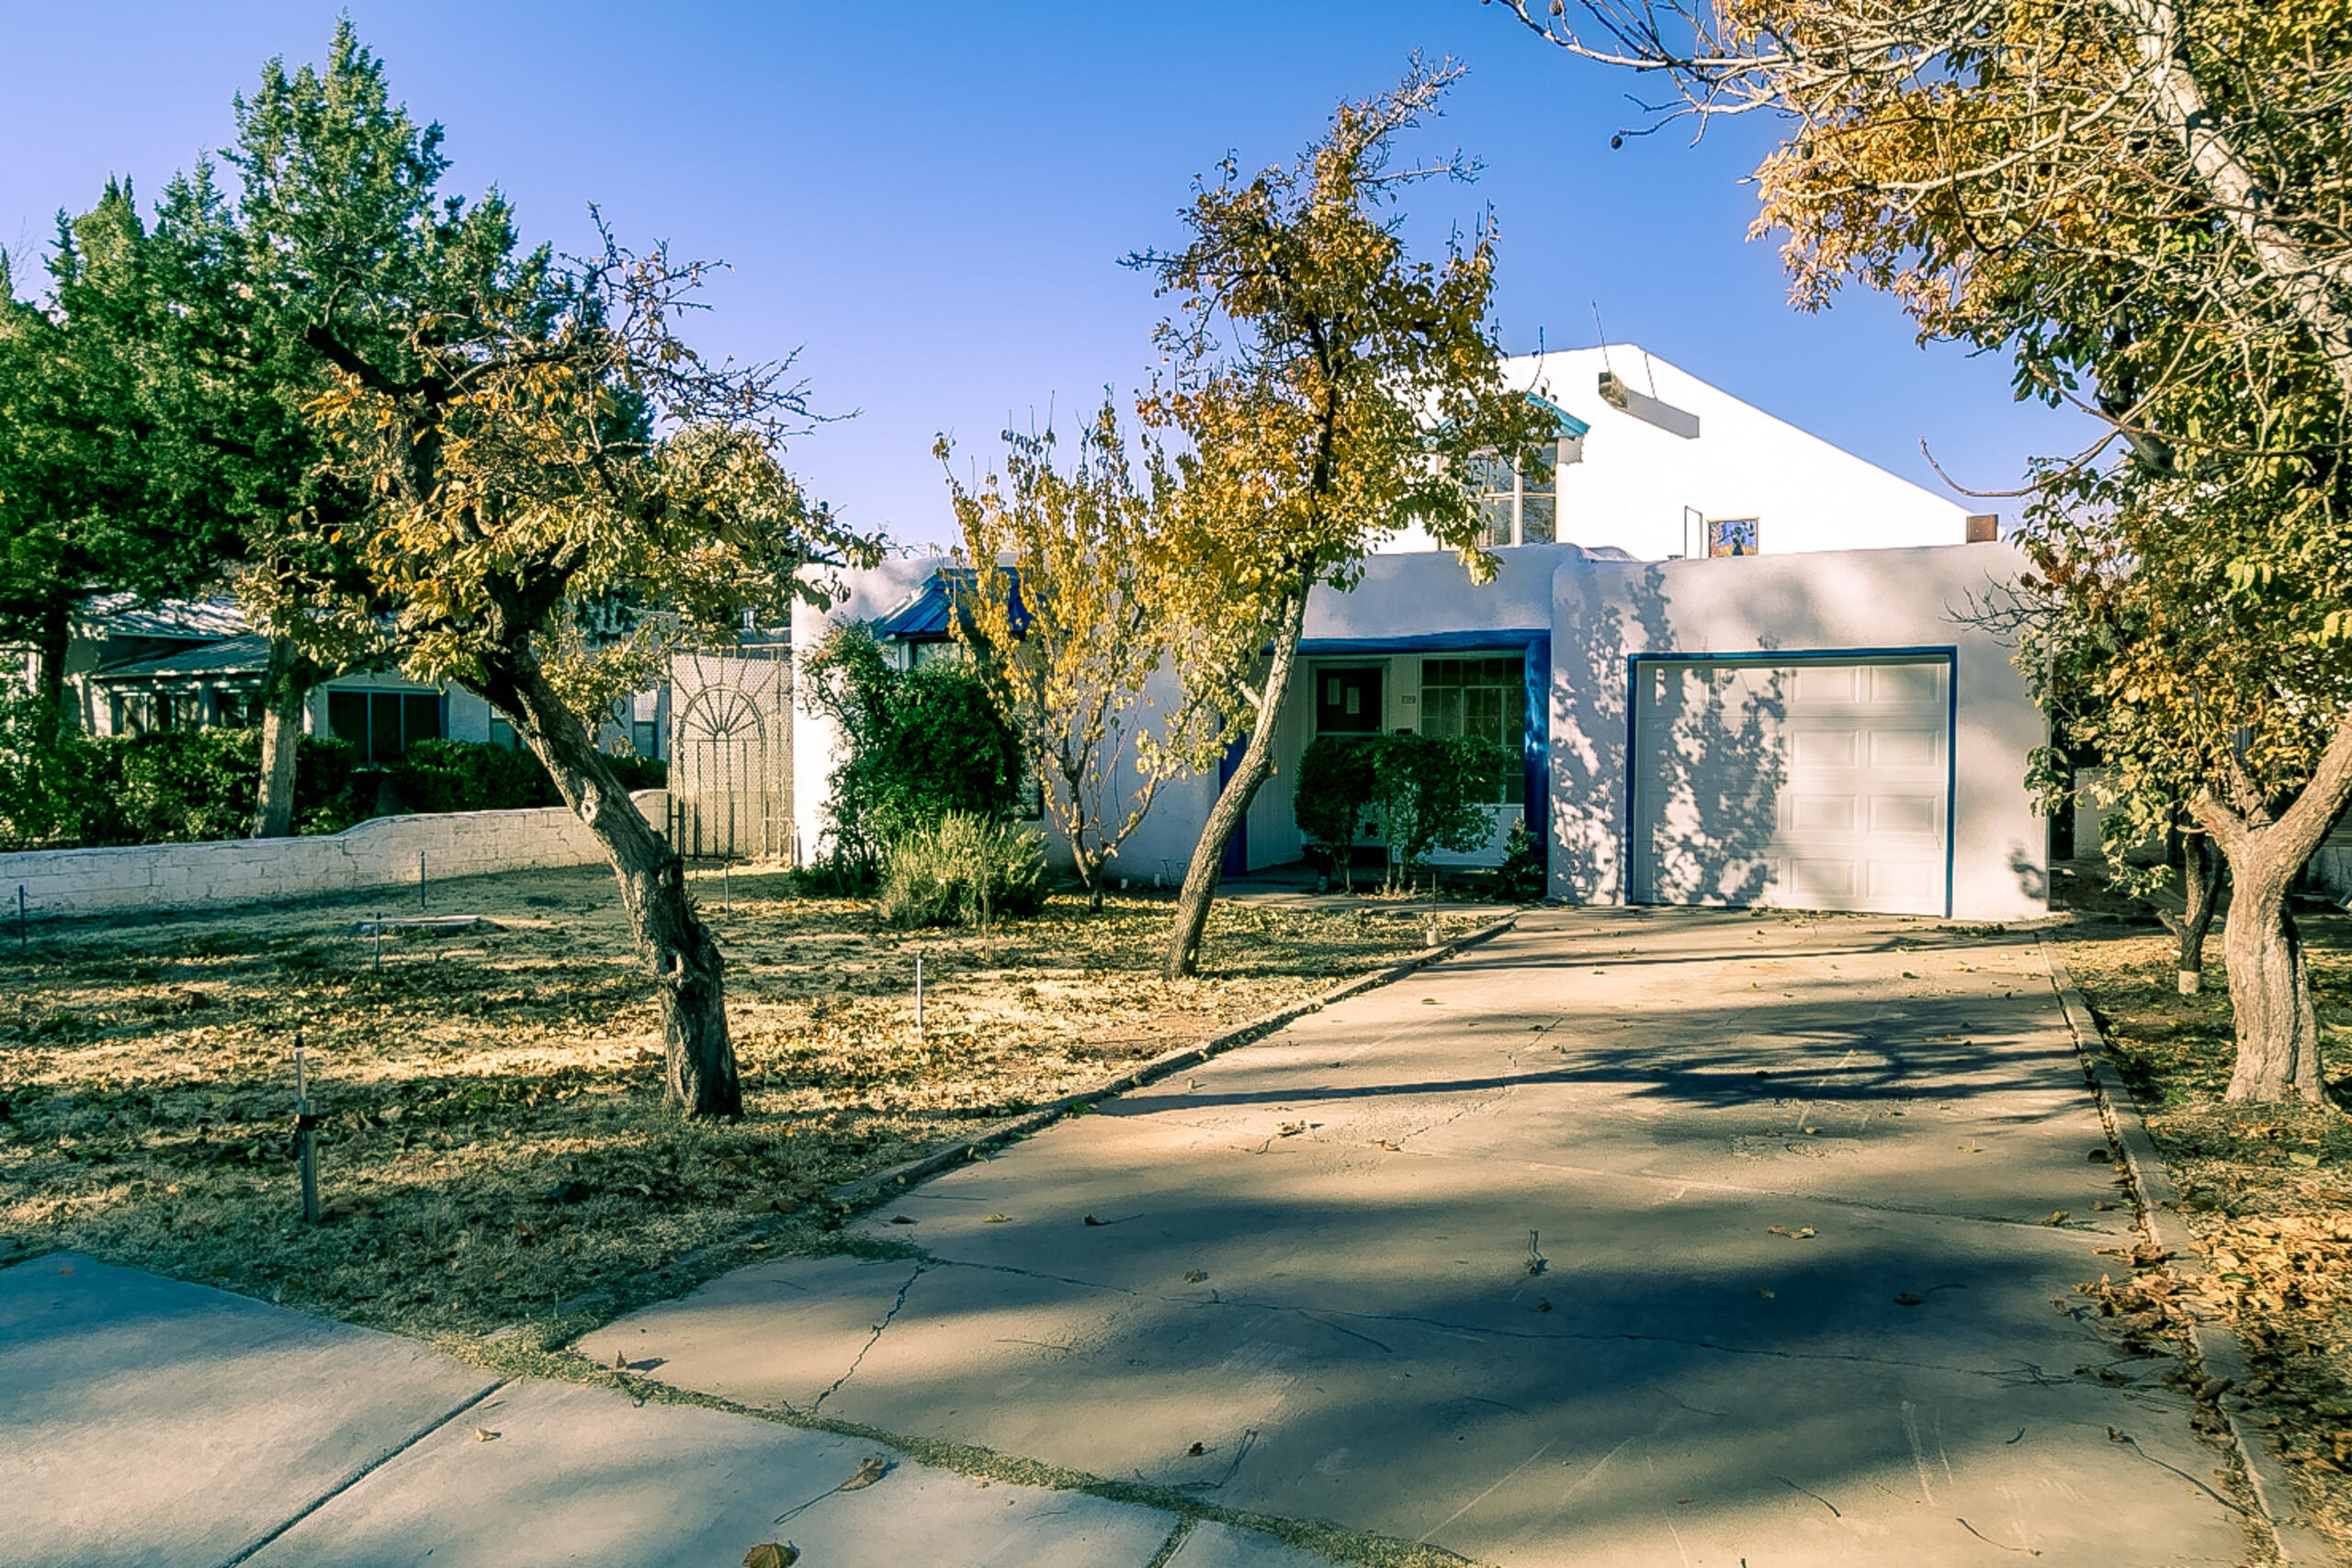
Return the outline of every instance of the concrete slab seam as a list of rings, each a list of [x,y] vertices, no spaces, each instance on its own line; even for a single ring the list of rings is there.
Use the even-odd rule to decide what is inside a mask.
[[[906,1186],[956,1166],[993,1145],[1044,1128],[1070,1111],[1148,1085],[1183,1066],[1196,1065],[1256,1040],[1296,1020],[1355,996],[1389,984],[1513,929],[1521,914],[1517,911],[1472,933],[1423,951],[1392,966],[1350,981],[1300,1002],[1255,1018],[1199,1043],[1180,1048],[1126,1070],[1090,1089],[1062,1096],[927,1155],[828,1190],[826,1199],[853,1209],[876,1199],[894,1187]]]
[[[511,1386],[514,1380],[501,1379],[441,1415],[339,1481],[286,1519],[224,1561],[220,1568],[237,1568],[371,1474],[501,1391]]]
[[[2146,1125],[2144,1111],[2120,1077],[2106,1039],[2066,965],[2046,936],[2036,936],[2109,1137],[2119,1149],[2148,1241],[2182,1266],[2171,1271],[2192,1278],[2208,1272],[2205,1254],[2196,1236],[2179,1217],[2177,1194]],[[2230,1325],[2211,1317],[2192,1300],[2187,1333],[2206,1377],[2226,1381],[2230,1386],[2214,1402],[2243,1465],[2260,1520],[2282,1563],[2329,1563],[2334,1556],[2330,1543],[2292,1507],[2294,1486],[2281,1461],[2247,1419],[2252,1408],[2239,1393],[2251,1376]]]

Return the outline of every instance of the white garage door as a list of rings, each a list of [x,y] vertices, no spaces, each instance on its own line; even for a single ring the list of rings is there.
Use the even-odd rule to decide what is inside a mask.
[[[1947,911],[1950,664],[1934,659],[1783,664],[1638,661],[1632,802],[1634,897],[1639,902],[1862,910],[1940,915]]]

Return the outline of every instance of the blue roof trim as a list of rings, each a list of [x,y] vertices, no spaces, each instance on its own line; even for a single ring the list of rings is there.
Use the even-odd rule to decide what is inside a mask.
[[[1557,423],[1560,435],[1570,439],[1580,438],[1589,432],[1589,425],[1542,395],[1531,391],[1525,394],[1528,401],[1553,415]]]
[[[977,575],[967,568],[941,568],[897,608],[876,620],[872,629],[878,639],[909,642],[944,641],[952,636],[950,621],[956,593],[975,592]],[[1012,581],[1011,617],[1016,634],[1025,628],[1029,616],[1021,600],[1017,570],[1005,569]]]
[[[1305,638],[1298,647],[1303,656],[1317,657],[1451,652],[1478,650],[1518,651],[1551,636],[1550,627],[1434,633],[1397,637],[1364,638]]]

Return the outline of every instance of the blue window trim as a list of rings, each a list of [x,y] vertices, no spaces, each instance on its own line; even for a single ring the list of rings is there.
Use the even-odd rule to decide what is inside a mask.
[[[1634,841],[1636,823],[1637,725],[1640,695],[1639,672],[1645,663],[1725,664],[1772,667],[1804,664],[1851,664],[1906,660],[1917,661],[1940,660],[1947,667],[1946,893],[1941,918],[1952,916],[1957,813],[1957,721],[1959,685],[1957,645],[1921,646],[1784,651],[1766,649],[1737,652],[1648,652],[1627,655],[1623,818],[1621,844],[1621,885],[1624,905],[1635,905]]]
[[[1549,642],[1550,627],[1434,633],[1403,637],[1352,638],[1303,638],[1298,648],[1301,657],[1329,657],[1485,650],[1498,652],[1521,649],[1538,641]]]

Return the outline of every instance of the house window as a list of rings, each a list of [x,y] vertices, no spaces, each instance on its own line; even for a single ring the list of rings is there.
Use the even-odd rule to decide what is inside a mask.
[[[650,719],[637,719],[631,721],[631,748],[635,756],[649,760],[656,758],[656,722]]]
[[[1541,448],[1514,465],[1490,456],[1475,460],[1474,476],[1480,523],[1480,545],[1490,548],[1555,541],[1557,520],[1556,471],[1552,448]]]
[[[1526,726],[1526,692],[1523,657],[1507,656],[1425,659],[1421,664],[1420,728],[1423,734],[1439,737],[1480,739],[1495,742],[1515,759],[1522,755]],[[1524,770],[1507,767],[1498,798],[1505,804],[1524,804]]]
[[[1710,519],[1706,525],[1706,554],[1710,557],[1748,556],[1758,553],[1759,520],[1754,517],[1724,519]]]
[[[519,739],[512,722],[503,716],[493,713],[489,720],[488,736],[490,743],[511,750],[519,749]]]
[[[114,694],[111,700],[112,714],[111,733],[118,735],[134,735],[147,733],[155,728],[153,698],[150,693],[133,691]]]
[[[362,765],[384,765],[397,760],[416,741],[442,737],[442,703],[437,694],[391,691],[331,690],[328,694],[329,730],[334,737],[352,743]]]

